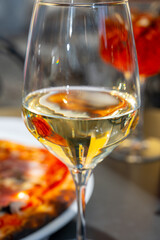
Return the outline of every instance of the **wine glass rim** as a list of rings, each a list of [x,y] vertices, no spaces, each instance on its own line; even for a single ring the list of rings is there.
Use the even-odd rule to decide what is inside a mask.
[[[45,4],[45,5],[49,4],[58,6],[89,6],[93,5],[95,6],[110,5],[110,4],[113,5],[117,4],[128,3],[128,0],[75,0],[77,1],[71,0],[63,0],[59,1],[55,0],[37,0],[36,2],[40,4]]]

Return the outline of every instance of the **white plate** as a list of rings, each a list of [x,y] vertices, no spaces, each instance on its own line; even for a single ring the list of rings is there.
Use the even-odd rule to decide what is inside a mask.
[[[19,143],[31,146],[43,147],[42,146],[29,132],[26,128],[21,118],[0,117],[0,139],[13,141]],[[58,230],[64,226],[76,215],[77,209],[76,203],[74,200],[73,204],[58,217],[54,220],[40,229],[26,237],[21,240],[38,240],[42,239],[47,236],[54,233]],[[94,179],[92,174],[87,186],[86,197],[86,202],[88,202],[92,194],[94,186]]]

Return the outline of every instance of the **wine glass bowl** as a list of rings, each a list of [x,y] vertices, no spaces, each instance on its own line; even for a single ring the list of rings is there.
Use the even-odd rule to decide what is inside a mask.
[[[100,2],[88,1],[83,2],[75,1],[65,1],[58,3],[54,0],[38,0],[35,4],[29,34],[24,71],[24,84],[22,104],[22,109],[24,121],[26,126],[33,136],[41,142],[51,153],[55,155],[63,162],[67,165],[74,179],[76,187],[78,208],[77,227],[77,240],[85,240],[85,188],[89,178],[93,170],[99,162],[109,155],[116,146],[126,138],[137,123],[140,104],[140,94],[138,68],[136,53],[133,35],[129,8],[127,0],[121,0]],[[113,44],[112,40],[116,41],[116,36],[117,32],[123,40],[123,44],[119,47],[115,44]],[[118,67],[116,65],[122,52],[126,58]]]

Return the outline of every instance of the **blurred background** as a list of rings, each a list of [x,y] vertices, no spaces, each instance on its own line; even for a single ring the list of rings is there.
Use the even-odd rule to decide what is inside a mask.
[[[21,103],[21,92],[23,77],[23,64],[25,53],[27,38],[34,0],[1,0],[0,3],[0,108],[11,107],[20,107]],[[159,74],[156,74],[156,76],[147,79],[145,89],[145,107],[150,108],[160,109],[160,81]],[[130,5],[132,9],[138,8],[143,12],[148,4],[152,5],[152,10],[160,11],[160,5],[159,1],[145,0],[129,0]],[[156,133],[160,136],[160,130],[157,129],[154,131],[147,129],[147,134]],[[148,120],[147,123],[148,126]]]
[[[96,169],[97,174],[93,199],[88,208],[90,215],[86,221],[104,231],[106,228],[106,224],[108,224],[107,232],[111,232],[118,236],[116,239],[127,239],[155,240],[160,239],[159,230],[159,220],[160,212],[159,208],[160,190],[160,145],[159,141],[152,153],[156,154],[156,162],[140,165],[135,165],[118,162],[111,160],[105,161]],[[21,116],[21,95],[23,80],[23,68],[29,27],[34,0],[0,0],[0,116]],[[143,83],[143,100],[144,106],[142,130],[145,138],[155,138],[160,140],[160,70],[153,76],[148,76],[142,79]],[[155,16],[160,16],[160,0],[155,1],[149,0],[129,0],[130,7],[135,12],[137,8],[142,14],[150,4],[150,12]],[[137,22],[140,26],[139,31],[150,25],[146,17]],[[158,45],[151,43],[153,49],[152,56],[154,57],[160,47],[160,40]],[[126,229],[130,229],[134,232],[139,231],[139,238],[133,238],[130,230],[126,233]],[[146,225],[146,218],[143,225],[143,221],[146,216],[150,216],[150,223]],[[140,188],[134,190],[130,185],[131,181]],[[148,197],[155,196],[156,202],[152,203]],[[148,47],[142,44],[141,48],[148,52]],[[156,33],[151,30],[151,35],[147,36],[148,40]],[[148,194],[140,196],[139,189]],[[120,199],[124,206],[124,211],[119,203]],[[95,221],[98,215],[102,221]],[[160,29],[160,17],[158,17],[158,25]],[[155,61],[160,68],[160,56],[159,61]],[[153,59],[150,57],[148,62],[153,63]],[[106,193],[102,192],[103,183]],[[132,220],[130,224],[128,220],[128,215]],[[99,202],[98,208],[93,204]],[[134,205],[139,209],[136,213]],[[128,187],[128,191],[125,189],[126,183]],[[58,237],[53,237],[53,239],[61,239]],[[123,181],[118,181],[121,176]],[[148,210],[150,215],[145,215]],[[101,239],[112,239],[110,237]],[[141,58],[145,60],[145,55]],[[115,198],[112,196],[117,193]],[[145,237],[141,236],[143,232]],[[115,230],[117,225],[117,233]],[[127,223],[131,225],[128,227]]]
[[[27,37],[32,10],[33,4],[33,0],[1,0],[0,3],[0,104],[1,112],[6,109],[6,113],[10,114],[8,109],[16,108],[20,108],[21,102],[21,96],[23,77],[23,68],[25,52]]]
[[[22,77],[20,73],[22,69],[22,63],[25,53],[27,38],[32,11],[34,0],[1,0],[0,5],[0,88],[1,92],[0,99],[0,106],[9,104],[17,106],[16,100],[18,101],[18,94],[17,99],[12,99],[11,101],[5,97],[10,95],[11,99],[14,93],[19,94],[20,83],[22,82]],[[156,76],[151,83],[148,79],[148,89],[146,89],[147,93],[147,105],[155,107],[160,108],[160,87],[156,80]],[[153,4],[152,9],[160,12],[160,6],[157,8],[160,4],[159,1],[145,0],[129,0],[130,6],[132,8],[137,8],[141,9],[141,11],[145,10],[147,4]],[[7,82],[10,82],[8,91],[7,92],[7,96],[5,90]],[[5,75],[8,73],[12,74],[11,77]],[[5,73],[6,68],[11,70]],[[17,92],[15,88],[15,87],[17,87]],[[11,68],[15,68],[15,70]]]

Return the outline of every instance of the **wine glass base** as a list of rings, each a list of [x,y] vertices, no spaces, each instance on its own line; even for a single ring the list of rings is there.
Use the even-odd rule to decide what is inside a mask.
[[[125,162],[130,163],[140,163],[151,162],[156,161],[160,159],[160,139],[151,137],[146,139],[139,141],[141,140],[134,140],[131,138],[126,139],[123,143],[118,146],[111,154],[111,158],[114,159]]]

